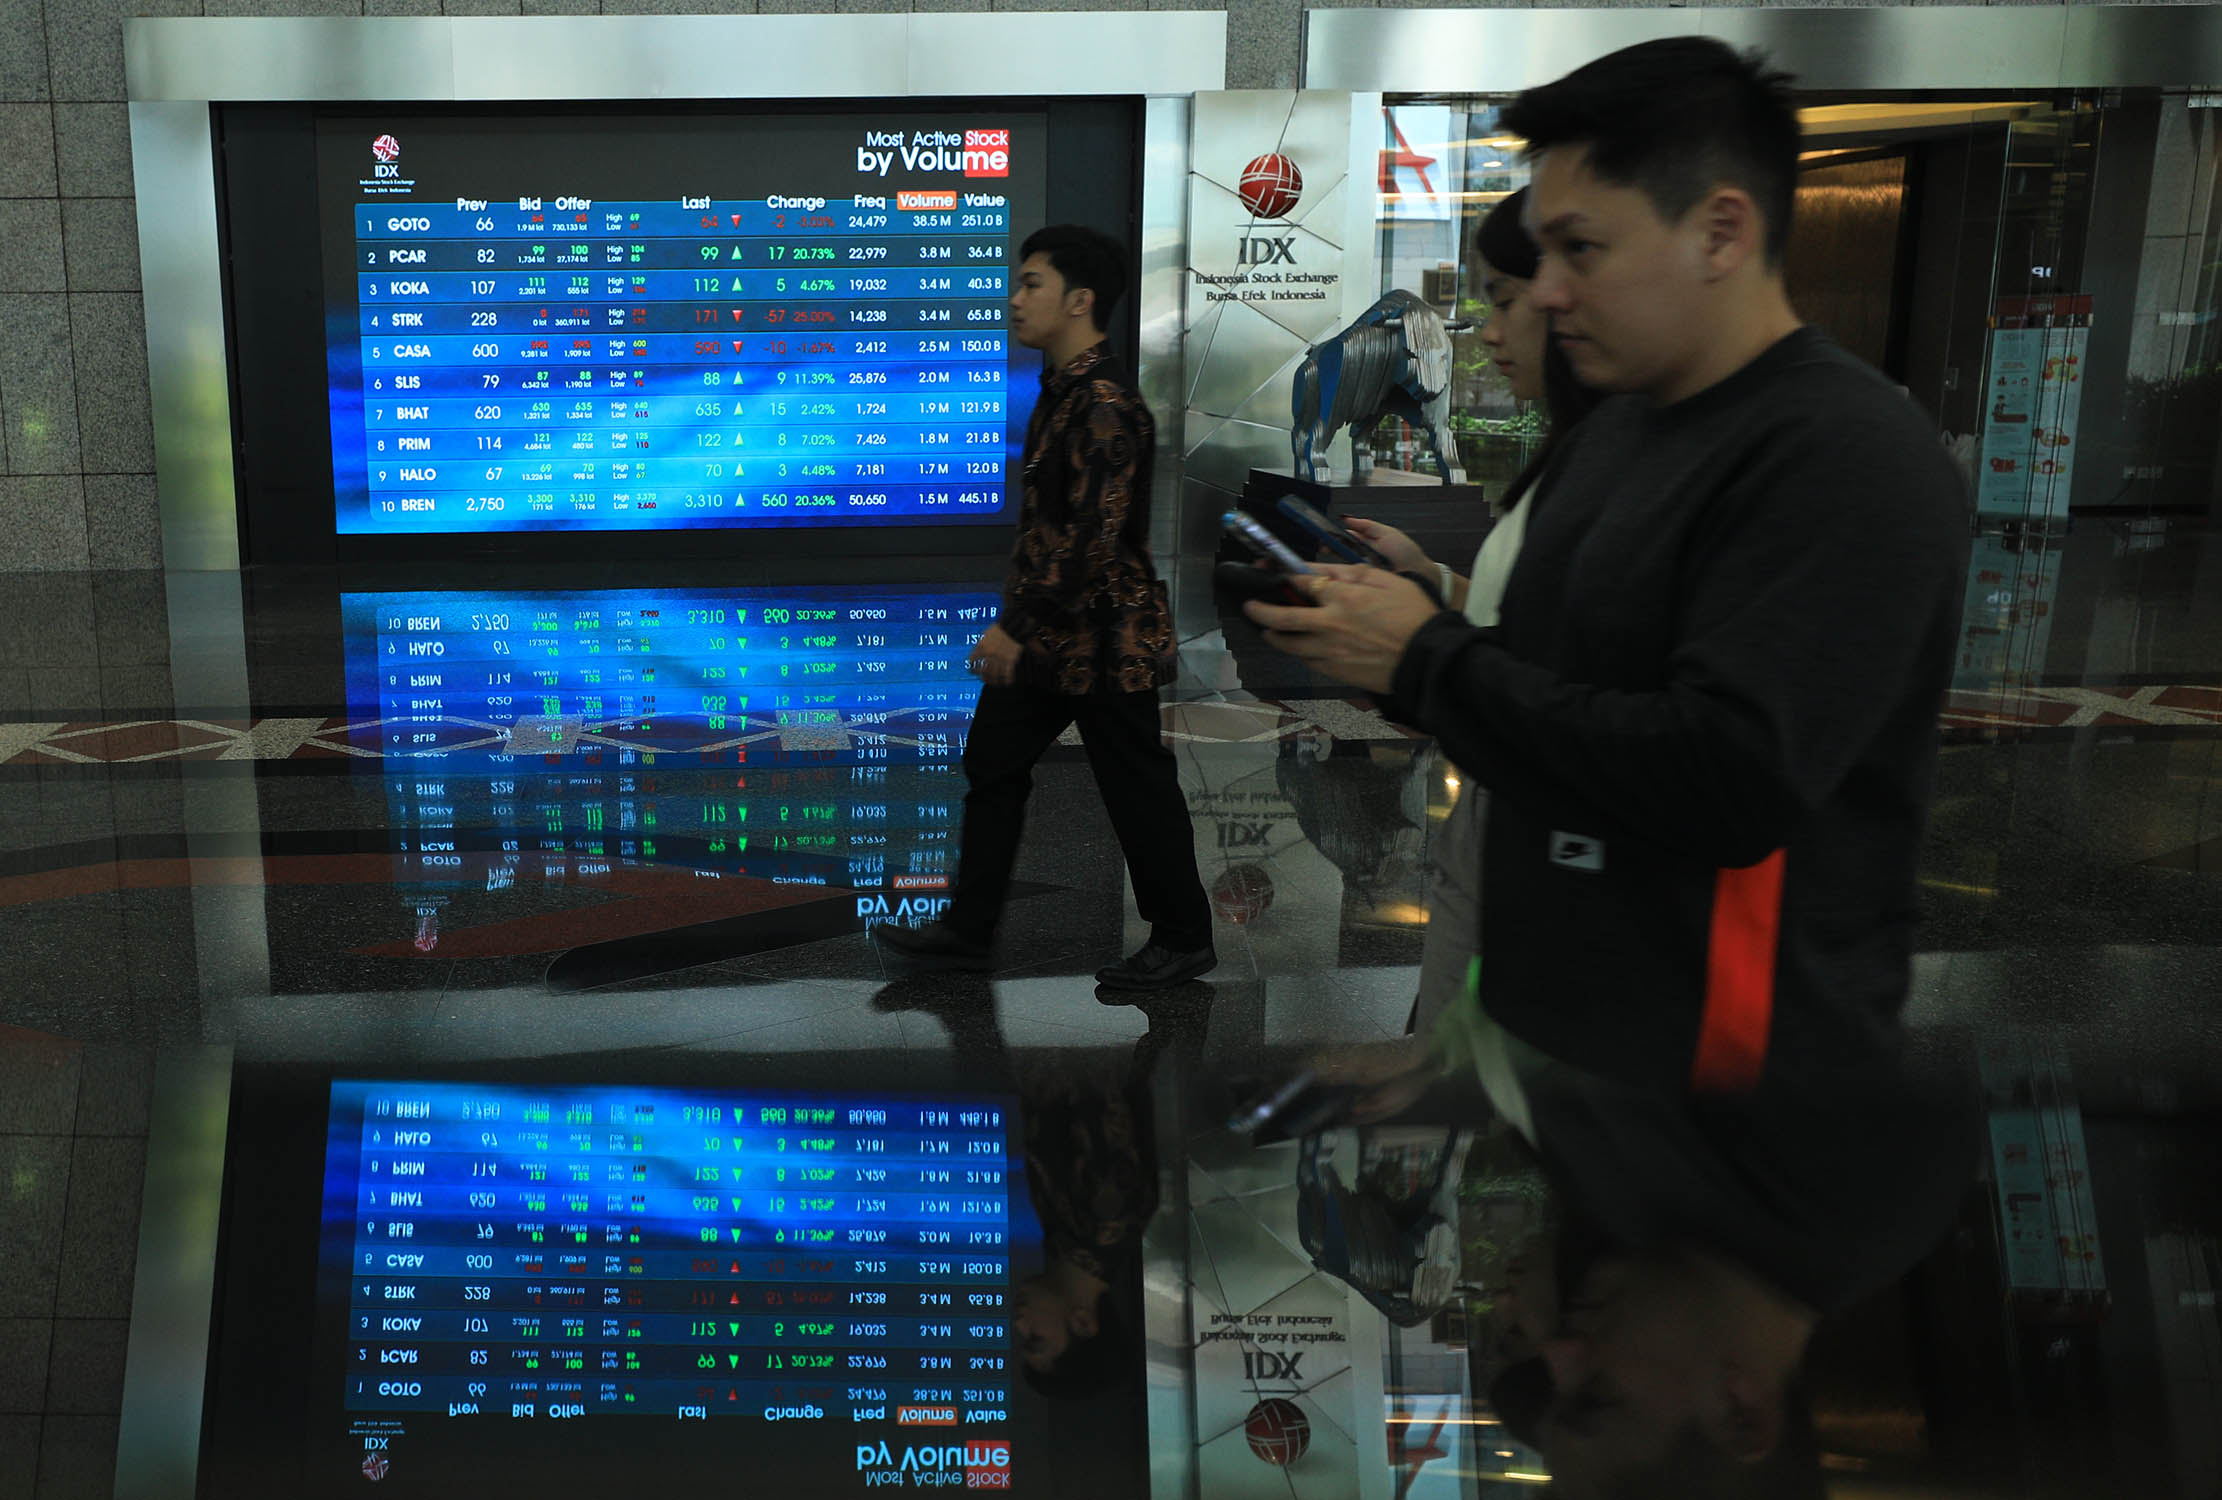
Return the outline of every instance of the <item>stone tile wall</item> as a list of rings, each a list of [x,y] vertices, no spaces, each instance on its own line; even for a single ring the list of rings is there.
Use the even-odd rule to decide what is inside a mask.
[[[132,1296],[153,1072],[150,1049],[88,1046],[0,1026],[0,1495],[31,1500],[104,1500],[111,1495]]]

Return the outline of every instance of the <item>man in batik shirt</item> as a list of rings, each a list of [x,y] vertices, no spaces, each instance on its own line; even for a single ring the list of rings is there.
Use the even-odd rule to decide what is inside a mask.
[[[947,916],[922,928],[877,928],[882,947],[918,967],[986,970],[1016,859],[1034,765],[1067,726],[1076,725],[1125,857],[1139,910],[1153,930],[1145,947],[1098,972],[1099,982],[1120,989],[1156,989],[1196,977],[1214,966],[1210,908],[1197,872],[1191,826],[1173,755],[1160,736],[1159,690],[1174,674],[1176,645],[1167,593],[1153,566],[1148,541],[1155,431],[1150,412],[1110,353],[1103,333],[1128,280],[1123,251],[1110,237],[1073,225],[1040,229],[1025,242],[1010,304],[1013,337],[1044,354],[1042,393],[1027,429],[1020,522],[997,621],[973,650],[969,665],[984,684],[962,759],[968,781],[958,876]]]

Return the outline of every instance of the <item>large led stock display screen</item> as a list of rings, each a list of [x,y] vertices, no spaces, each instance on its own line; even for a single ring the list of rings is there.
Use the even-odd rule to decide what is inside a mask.
[[[1044,116],[986,108],[946,114],[894,108],[867,114],[427,117],[321,116],[315,132],[336,531],[365,536],[980,524],[1003,521],[1040,359],[1011,341],[1006,314],[1016,247],[1042,221],[1048,133]]]

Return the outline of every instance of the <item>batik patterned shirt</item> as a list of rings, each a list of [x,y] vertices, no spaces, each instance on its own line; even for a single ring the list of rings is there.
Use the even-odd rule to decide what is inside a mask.
[[[1026,440],[1019,528],[1003,593],[1000,625],[1024,647],[1017,679],[1021,685],[1067,694],[1150,691],[1173,677],[1175,642],[1167,592],[1155,572],[1148,543],[1155,434],[1152,414],[1100,342],[1058,369],[1045,371]]]

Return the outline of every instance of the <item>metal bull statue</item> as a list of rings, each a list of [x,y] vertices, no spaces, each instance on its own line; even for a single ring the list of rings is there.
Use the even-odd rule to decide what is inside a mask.
[[[1392,289],[1345,330],[1311,349],[1294,380],[1292,441],[1295,469],[1301,478],[1318,480],[1324,451],[1343,427],[1351,429],[1355,471],[1367,469],[1365,439],[1382,416],[1395,414],[1423,431],[1446,484],[1461,481],[1454,450],[1446,448],[1452,355],[1448,328],[1438,311],[1411,292]]]

